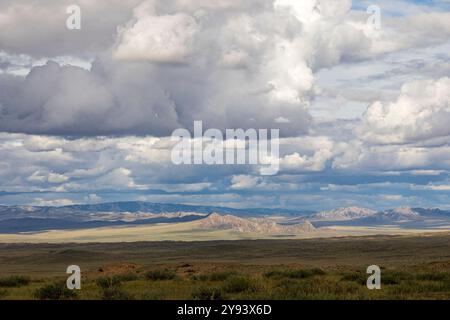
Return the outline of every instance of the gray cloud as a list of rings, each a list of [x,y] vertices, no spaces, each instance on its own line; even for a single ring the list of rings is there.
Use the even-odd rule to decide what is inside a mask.
[[[2,201],[25,202],[15,192],[34,192],[25,198],[27,203],[52,204],[101,200],[131,199],[242,205],[332,207],[339,205],[379,205],[448,203],[448,174],[450,170],[448,121],[449,117],[448,38],[450,33],[449,14],[402,2],[382,1],[382,29],[376,32],[366,25],[366,11],[351,10],[350,0],[172,0],[166,1],[146,0],[78,0],[82,10],[82,31],[70,31],[65,28],[65,8],[74,1],[48,0],[5,0],[0,3],[0,178]],[[174,166],[170,160],[171,144],[167,137],[176,128],[191,128],[195,120],[203,120],[205,128],[281,128],[282,134],[279,176],[261,178],[253,166]],[[391,10],[396,16],[387,15]]]
[[[213,1],[173,1],[166,3],[151,0],[137,3],[130,0],[121,4],[107,6],[105,1],[79,3],[88,25],[82,27],[82,32],[89,31],[78,40],[46,43],[47,39],[57,39],[65,33],[48,35],[38,44],[33,42],[30,23],[39,22],[25,19],[34,6],[20,2],[3,4],[6,13],[0,20],[8,29],[16,29],[17,34],[0,34],[0,40],[7,51],[32,55],[85,54],[93,48],[97,57],[91,71],[51,63],[33,68],[28,76],[22,79],[3,74],[0,80],[3,84],[0,99],[0,131],[72,135],[136,134],[168,135],[175,128],[192,126],[194,120],[203,120],[206,127],[225,128],[280,128],[283,135],[299,135],[307,132],[312,120],[307,109],[315,93],[313,70],[338,63],[345,56],[357,55],[368,48],[370,41],[361,30],[348,23],[344,18],[350,7],[347,0],[337,2],[321,1],[320,11],[316,12],[315,0],[310,0],[301,6],[295,1],[280,1],[257,8],[255,2]],[[42,12],[41,18],[58,11],[55,1],[48,1],[35,9]],[[94,21],[91,12],[104,12],[108,12],[101,28],[91,25]],[[44,29],[61,30],[43,20]],[[119,27],[117,35],[111,32],[112,25]],[[23,26],[14,22],[23,18],[27,21]],[[94,38],[99,40],[99,47],[92,46]],[[316,18],[311,19],[307,12]]]
[[[108,48],[114,40],[117,26],[126,23],[132,15],[133,9],[141,0],[97,0],[93,1],[85,0],[42,0],[38,1],[20,0],[2,0],[0,4],[0,49],[13,54],[26,54],[38,58],[65,55],[77,55],[92,56]],[[69,16],[66,12],[68,6],[78,4],[82,9],[82,30],[67,30],[66,25],[66,20]]]

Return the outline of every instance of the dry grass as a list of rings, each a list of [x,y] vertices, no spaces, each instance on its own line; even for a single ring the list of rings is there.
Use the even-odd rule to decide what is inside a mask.
[[[52,244],[32,245],[28,244],[0,245],[0,282],[7,285],[0,288],[0,299],[198,299],[414,299],[450,299],[450,235],[436,235],[424,237],[376,237],[294,240],[276,240],[208,242],[149,242],[101,244],[97,243],[56,245]],[[67,276],[65,269],[72,264],[80,265],[82,272],[82,289],[73,296],[60,288]],[[382,267],[382,290],[370,291],[365,285],[368,276],[365,272],[366,267],[375,263]]]

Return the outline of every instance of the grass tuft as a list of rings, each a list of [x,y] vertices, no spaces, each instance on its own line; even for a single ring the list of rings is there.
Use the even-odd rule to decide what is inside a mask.
[[[159,269],[157,270],[153,270],[146,273],[146,278],[149,280],[155,281],[166,280],[172,280],[176,278],[177,276],[175,272],[171,270],[165,269]]]
[[[34,294],[35,297],[40,300],[69,300],[77,298],[77,294],[73,291],[67,288],[65,283],[52,283],[54,284],[49,284],[43,287],[36,290]]]
[[[284,270],[274,270],[266,272],[264,275],[267,278],[271,278],[280,279],[284,278],[295,279],[304,279],[320,275],[325,275],[326,273],[322,269],[316,268],[312,268],[314,269],[306,269]]]
[[[27,277],[22,276],[18,275],[14,275],[12,276],[0,278],[0,287],[19,287],[28,285],[30,283],[30,279]]]
[[[201,286],[192,293],[192,299],[197,300],[224,300],[224,294],[223,289],[219,287]]]

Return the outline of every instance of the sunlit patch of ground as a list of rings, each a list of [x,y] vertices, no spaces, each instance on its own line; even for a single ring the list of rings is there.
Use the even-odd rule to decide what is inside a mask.
[[[199,226],[199,221],[192,222],[124,227],[115,227],[75,230],[58,230],[35,233],[9,234],[0,234],[0,243],[61,243],[74,242],[78,243],[97,242],[125,242],[148,241],[202,241],[225,240],[262,239],[302,239],[336,237],[351,236],[380,235],[407,235],[442,232],[447,230],[443,228],[435,229],[403,229],[396,226],[362,227],[335,226],[320,228],[313,232],[307,232],[299,234],[279,234],[242,233],[231,230],[202,230]]]

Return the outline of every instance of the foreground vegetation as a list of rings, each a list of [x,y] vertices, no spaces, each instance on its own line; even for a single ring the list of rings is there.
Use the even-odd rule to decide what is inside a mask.
[[[237,299],[450,299],[450,235],[445,234],[437,236],[415,237],[376,237],[333,239],[299,240],[178,243],[168,242],[146,243],[40,245],[0,245],[0,299],[97,299],[112,300],[145,299],[153,300],[166,299],[222,300]],[[71,291],[65,287],[67,265],[79,264],[82,271],[82,289]],[[377,263],[382,269],[382,289],[370,291],[366,286],[366,267]]]
[[[432,263],[399,270],[385,268],[382,272],[382,289],[371,291],[366,288],[367,275],[363,269],[329,268],[302,268],[286,266],[248,266],[244,267],[236,265],[193,265],[187,264],[149,270],[135,265],[119,265],[106,267],[100,271],[92,272],[83,277],[82,289],[71,291],[66,288],[64,278],[53,277],[18,281],[22,276],[4,277],[0,279],[0,299],[98,299],[111,300],[148,299],[152,300],[169,299],[219,300],[232,299],[450,299],[450,262],[446,263]]]

